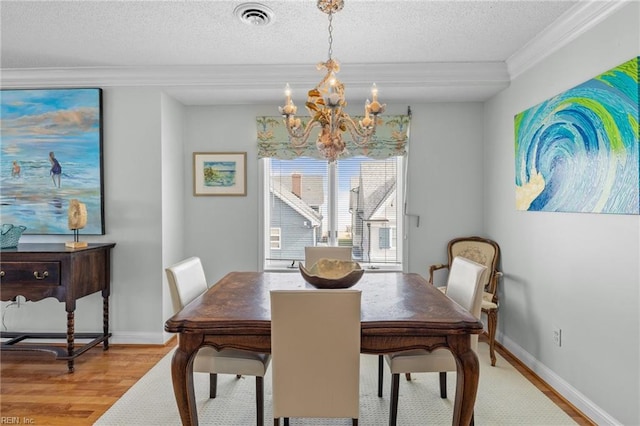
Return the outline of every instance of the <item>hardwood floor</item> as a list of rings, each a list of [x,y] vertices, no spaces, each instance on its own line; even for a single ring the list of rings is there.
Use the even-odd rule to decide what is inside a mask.
[[[107,351],[103,351],[101,346],[93,348],[75,360],[75,372],[69,375],[66,361],[56,361],[46,354],[29,354],[25,352],[2,352],[0,362],[0,423],[8,417],[18,417],[21,424],[61,426],[91,425],[154,365],[176,345],[175,337],[165,345],[111,345]]]
[[[61,426],[91,425],[154,365],[176,345],[176,340],[172,339],[165,345],[111,345],[107,352],[98,347],[94,348],[76,359],[74,373],[68,374],[66,362],[52,360],[48,355],[11,352],[2,352],[0,360],[0,423],[6,423],[15,417],[22,424]],[[497,351],[538,388],[568,414],[580,425],[594,426],[594,424],[498,344]]]

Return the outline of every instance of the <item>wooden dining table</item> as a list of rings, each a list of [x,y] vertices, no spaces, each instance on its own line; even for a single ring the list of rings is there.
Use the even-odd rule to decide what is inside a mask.
[[[469,425],[472,418],[479,377],[478,357],[471,347],[471,335],[482,333],[483,327],[481,322],[430,284],[420,274],[393,272],[367,272],[353,288],[362,290],[361,311],[361,354],[382,354],[414,349],[448,348],[456,359],[457,366],[455,402],[452,421],[453,425]],[[270,353],[270,290],[283,289],[314,289],[298,272],[231,272],[165,322],[165,331],[179,334],[178,343],[171,362],[173,389],[183,425],[198,425],[198,419],[193,384],[193,359],[200,346],[211,346],[217,349],[231,348]]]

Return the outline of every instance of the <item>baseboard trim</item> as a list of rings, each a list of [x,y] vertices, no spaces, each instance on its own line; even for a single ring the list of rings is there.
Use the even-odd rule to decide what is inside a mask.
[[[517,362],[536,376],[543,382],[547,384],[553,392],[568,403],[573,406],[575,410],[581,413],[597,425],[623,425],[619,421],[595,404],[580,392],[530,354],[508,337],[499,333],[496,337],[496,345],[514,358]]]

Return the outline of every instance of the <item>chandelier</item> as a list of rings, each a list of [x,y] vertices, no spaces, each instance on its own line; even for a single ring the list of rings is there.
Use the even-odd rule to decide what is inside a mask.
[[[345,0],[317,0],[317,7],[324,13],[328,15],[328,29],[329,37],[328,60],[317,65],[319,71],[326,70],[326,75],[313,89],[309,90],[306,105],[310,118],[304,125],[300,118],[296,118],[297,109],[291,98],[291,91],[288,82],[285,89],[286,104],[278,109],[284,118],[284,123],[289,135],[292,146],[296,148],[306,147],[312,130],[319,127],[320,129],[316,142],[316,147],[329,162],[335,161],[345,150],[345,143],[343,139],[343,134],[348,131],[354,143],[358,146],[364,146],[368,144],[371,137],[375,134],[378,115],[384,112],[386,104],[379,104],[377,89],[374,82],[371,90],[372,100],[367,99],[365,104],[364,117],[356,123],[344,110],[347,104],[344,85],[336,76],[340,69],[340,65],[332,56],[332,24],[333,14],[342,10]]]

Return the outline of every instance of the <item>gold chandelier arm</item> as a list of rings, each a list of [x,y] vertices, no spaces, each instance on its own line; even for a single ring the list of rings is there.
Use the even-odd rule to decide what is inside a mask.
[[[354,144],[360,147],[364,146],[369,143],[370,138],[374,135],[377,125],[377,119],[374,117],[372,126],[368,128],[363,128],[359,125],[354,122],[354,121],[348,114],[344,113],[342,117],[342,120],[350,134]]]
[[[295,148],[302,148],[308,146],[308,139],[313,128],[320,125],[320,123],[314,120],[308,121],[303,131],[299,126],[294,131],[289,124],[290,116],[293,120],[296,117],[292,115],[285,115],[284,120],[285,127],[290,137],[290,141]]]

